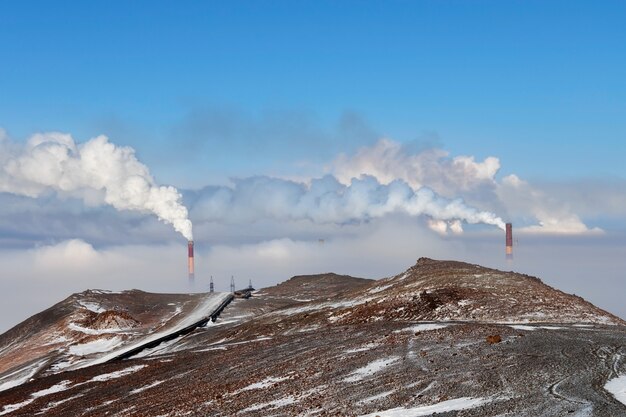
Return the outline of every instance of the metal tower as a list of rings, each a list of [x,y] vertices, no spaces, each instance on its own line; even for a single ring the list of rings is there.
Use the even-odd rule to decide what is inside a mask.
[[[214,285],[213,278],[211,275],[210,279],[210,283],[209,287],[210,293],[213,293],[214,291]]]
[[[235,285],[234,276],[231,276],[230,290],[233,294],[235,291]]]

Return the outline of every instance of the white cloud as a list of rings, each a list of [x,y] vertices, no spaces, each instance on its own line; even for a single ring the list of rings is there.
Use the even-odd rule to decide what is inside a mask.
[[[85,272],[89,270],[95,270],[103,267],[101,255],[90,244],[79,239],[72,239],[53,245],[40,247],[31,251],[33,255],[33,265],[36,273],[42,274],[47,274],[52,271],[57,272],[67,272],[67,268],[72,268],[72,270]]]

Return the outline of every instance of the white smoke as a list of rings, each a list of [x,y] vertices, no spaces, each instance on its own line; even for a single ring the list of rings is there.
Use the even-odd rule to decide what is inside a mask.
[[[609,192],[605,194],[598,194],[596,198],[589,198],[589,192],[581,193],[579,188],[573,187],[569,195],[559,197],[560,190],[543,191],[541,187],[522,180],[514,175],[508,175],[499,180],[497,178],[501,165],[497,157],[490,156],[481,161],[472,156],[450,156],[445,150],[430,148],[416,152],[401,143],[388,139],[381,139],[372,145],[363,147],[351,155],[341,154],[325,168],[345,184],[349,184],[350,179],[362,175],[372,175],[385,185],[396,179],[405,180],[415,191],[426,186],[446,197],[461,196],[470,204],[476,204],[488,210],[506,212],[508,217],[526,223],[534,218],[537,224],[515,228],[519,232],[561,234],[575,234],[602,233],[601,229],[588,227],[576,212],[586,205],[602,200],[603,204],[594,204],[601,207],[605,213],[606,207],[615,207],[616,211],[623,210],[619,192]],[[428,223],[431,229],[440,234],[461,233],[461,224],[434,220]]]
[[[188,210],[181,204],[182,196],[174,187],[157,185],[146,166],[137,160],[134,150],[129,147],[120,147],[110,143],[106,136],[98,136],[82,144],[76,144],[70,135],[56,132],[33,135],[22,148],[13,144],[0,131],[0,191],[32,197],[37,197],[48,190],[53,190],[58,193],[82,198],[89,204],[106,203],[119,210],[130,210],[153,213],[163,222],[170,224],[188,240],[192,240],[192,225],[188,217]]]
[[[481,162],[475,160],[474,156],[457,156],[452,159],[446,151],[439,149],[426,149],[416,153],[409,152],[402,144],[389,139],[381,139],[371,146],[361,148],[353,155],[340,154],[328,168],[342,183],[347,184],[351,179],[364,174],[373,176],[386,185],[395,179],[401,179],[408,183],[413,189],[418,189],[424,186],[431,188],[444,195],[451,196],[483,186],[495,186],[495,176],[500,168],[500,160],[495,157],[488,157]]]
[[[446,221],[442,220],[430,219],[427,223],[429,228],[434,231],[444,236],[450,232],[453,234],[459,235],[463,233],[463,227],[461,221],[457,220]]]
[[[397,180],[382,185],[375,177],[367,176],[352,179],[348,185],[342,184],[334,176],[328,175],[322,178],[310,180],[310,184],[263,176],[253,177],[235,181],[233,187],[213,187],[204,189],[192,209],[192,214],[195,219],[210,222],[227,222],[231,223],[252,222],[263,219],[284,220],[308,220],[317,224],[333,223],[340,224],[365,221],[394,213],[404,213],[413,216],[425,215],[433,219],[448,222],[454,234],[462,231],[459,221],[471,224],[483,223],[497,226],[504,229],[504,222],[493,213],[479,210],[464,203],[461,199],[451,200],[443,198],[425,186],[415,191],[405,181]]]
[[[509,211],[515,214],[526,215],[530,213],[538,220],[538,224],[516,229],[521,232],[556,234],[595,234],[604,233],[602,229],[588,227],[576,213],[572,212],[570,201],[564,201],[549,194],[514,175],[509,175],[502,180],[497,189],[498,194],[503,201],[507,201],[510,207]]]

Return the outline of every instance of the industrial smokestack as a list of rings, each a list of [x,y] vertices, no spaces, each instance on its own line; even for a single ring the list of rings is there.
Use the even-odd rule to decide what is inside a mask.
[[[193,282],[195,277],[194,264],[194,243],[191,239],[188,242],[188,273],[190,282]]]
[[[513,244],[512,227],[512,223],[506,223],[505,227],[506,231],[506,259],[511,260],[509,259],[513,259]]]

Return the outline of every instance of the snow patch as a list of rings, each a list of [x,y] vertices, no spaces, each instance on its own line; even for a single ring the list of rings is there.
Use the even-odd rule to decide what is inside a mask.
[[[16,371],[11,373],[0,379],[0,391],[6,390],[22,384],[28,381],[34,375],[47,363],[47,359],[43,359],[27,367],[21,368]]]
[[[38,391],[32,394],[32,397],[36,398],[55,393],[64,391],[68,389],[70,384],[71,384],[71,381],[67,380],[65,380],[61,382],[46,389]]]
[[[438,413],[463,410],[468,409],[475,408],[491,401],[487,398],[478,398],[464,397],[455,399],[444,401],[436,404],[411,408],[400,407],[377,412],[360,416],[363,417],[408,417],[429,416]]]
[[[73,396],[57,401],[49,403],[46,407],[42,408],[39,414],[44,414],[48,411],[66,402],[79,398],[83,396],[83,394],[79,394],[74,396]]]
[[[309,332],[310,331],[314,331],[320,328],[322,326],[318,325],[309,325],[311,326],[306,326],[298,330],[299,333]]]
[[[334,323],[336,322],[342,318],[347,316],[351,314],[351,311],[346,311],[346,312],[336,315],[332,315],[327,318],[328,321],[332,323]]]
[[[53,371],[56,372],[61,370],[67,368],[73,364],[75,362],[69,361],[63,361],[55,363],[49,368]]]
[[[382,392],[382,393],[366,398],[360,401],[359,400],[359,404],[365,404],[369,403],[374,402],[380,399],[385,398],[395,392],[396,391],[392,390],[390,391]]]
[[[129,394],[136,394],[144,391],[159,385],[165,381],[159,380],[161,381],[156,381],[152,383],[141,387],[130,391]]]
[[[537,330],[537,328],[532,326],[520,325],[509,325],[509,327],[510,327],[517,330],[533,331]]]
[[[219,320],[216,322],[209,321],[206,325],[205,328],[212,327],[221,326],[229,324],[236,323],[240,322],[242,320],[237,319],[233,319],[231,320]]]
[[[0,411],[0,416],[3,415],[10,413],[19,409],[33,402],[34,400],[35,399],[31,398],[19,403],[6,405],[4,406],[2,411]]]
[[[422,323],[424,324],[419,324],[412,326],[399,330],[394,331],[394,333],[409,332],[418,332],[441,329],[447,327],[451,324],[426,323]]]
[[[72,330],[84,333],[90,335],[98,335],[112,333],[117,333],[125,329],[118,328],[96,329],[87,328],[79,325],[73,322],[68,323],[68,327]]]
[[[253,383],[232,393],[232,395],[236,395],[242,392],[250,390],[259,389],[263,389],[268,388],[274,385],[279,382],[290,379],[290,377],[268,377],[263,380],[256,383]]]
[[[63,335],[57,333],[52,337],[48,339],[47,343],[44,344],[44,346],[47,346],[51,345],[64,343],[68,341],[69,341],[69,339]]]
[[[213,351],[218,351],[216,350],[224,351],[229,350],[225,347],[221,346],[222,347],[205,348],[207,349],[195,350],[192,352],[197,353]]]
[[[98,339],[87,343],[74,345],[69,347],[69,354],[76,356],[83,356],[95,353],[107,352],[117,347],[122,343],[122,339],[119,337],[114,337],[110,339]]]
[[[252,406],[238,412],[241,413],[252,411],[256,411],[261,409],[268,408],[274,409],[286,406],[297,402],[298,401],[294,396],[290,395],[290,396],[269,402],[255,405]]]
[[[273,311],[268,314],[273,315],[293,315],[315,311],[318,311],[328,309],[333,309],[354,307],[365,303],[374,299],[371,297],[356,299],[346,301],[342,301],[331,303],[326,302],[322,303],[309,304],[301,307],[294,307],[286,308],[279,310]]]
[[[626,406],[626,375],[622,375],[617,377],[610,380],[604,385],[604,389],[610,393],[620,402]]]
[[[15,411],[31,403],[36,399],[40,397],[54,393],[63,391],[67,389],[71,383],[71,381],[67,380],[55,385],[54,385],[49,388],[42,390],[36,392],[32,394],[30,398],[20,403],[5,405],[0,413],[0,415],[4,415]]]
[[[553,330],[559,330],[566,329],[565,327],[553,326],[538,326],[518,325],[510,325],[508,326],[512,328],[518,330],[534,331],[538,329]]]
[[[409,272],[405,272],[403,275],[398,278],[396,278],[400,281],[404,280],[409,276]]]
[[[135,372],[141,369],[146,367],[148,365],[137,365],[117,371],[111,373],[103,374],[94,377],[90,379],[87,383],[92,382],[102,382],[107,381],[125,376]]]
[[[390,284],[389,284],[376,287],[373,288],[368,291],[369,294],[373,294],[378,293],[394,285],[392,284],[394,283]]]
[[[255,339],[245,341],[228,343],[223,346],[218,347],[214,347],[203,349],[195,350],[192,352],[203,352],[215,350],[224,350],[227,346],[231,346],[244,344],[262,341],[269,340],[273,339],[271,338],[273,337],[266,336],[262,336]],[[217,343],[212,343],[209,345],[214,345]]]
[[[84,308],[95,313],[101,313],[106,311],[107,310],[103,308],[97,303],[84,301],[79,299],[78,303]]]
[[[356,382],[361,380],[372,374],[379,372],[396,362],[401,358],[397,357],[391,357],[389,358],[379,359],[369,363],[369,364],[352,372],[348,377],[344,378],[344,382]]]
[[[160,354],[172,353],[166,349],[170,348],[168,347],[175,345],[180,342],[180,341],[183,336],[178,337],[168,341],[165,341],[153,347],[144,349],[138,353],[132,356],[135,358],[145,358],[151,356],[157,356]]]
[[[355,348],[346,350],[344,352],[345,354],[349,354],[361,352],[370,350],[375,348],[379,346],[379,344],[375,343],[369,343],[359,348]]]

